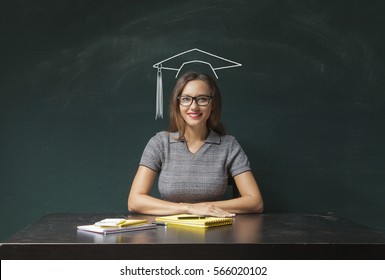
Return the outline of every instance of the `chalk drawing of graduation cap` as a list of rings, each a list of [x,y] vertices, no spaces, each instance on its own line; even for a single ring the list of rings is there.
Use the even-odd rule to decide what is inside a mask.
[[[157,76],[156,106],[156,115],[154,119],[163,118],[163,91],[162,70],[176,71],[175,77],[176,79],[185,67],[190,69],[192,64],[197,64],[206,65],[213,73],[218,80],[217,71],[225,69],[237,67],[242,66],[242,64],[199,49],[197,48],[193,48],[170,57],[159,62],[153,65],[153,69],[154,68],[158,69]]]

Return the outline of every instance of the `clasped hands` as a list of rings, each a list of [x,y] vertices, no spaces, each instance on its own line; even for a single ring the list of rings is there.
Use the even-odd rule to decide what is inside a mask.
[[[196,203],[194,204],[187,204],[186,203],[187,207],[188,214],[197,215],[207,216],[220,217],[233,217],[236,215],[232,213],[230,213],[212,204],[208,203]]]

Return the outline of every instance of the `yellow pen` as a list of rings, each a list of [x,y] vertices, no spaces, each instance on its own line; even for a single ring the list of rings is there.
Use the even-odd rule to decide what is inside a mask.
[[[206,216],[181,216],[179,217],[177,218],[179,219],[206,219]]]

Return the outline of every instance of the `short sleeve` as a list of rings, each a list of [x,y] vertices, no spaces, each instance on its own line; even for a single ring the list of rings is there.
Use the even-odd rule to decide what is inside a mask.
[[[160,172],[162,168],[162,164],[164,157],[164,147],[161,134],[159,133],[158,133],[150,139],[147,144],[144,150],[139,164],[143,166],[145,166],[157,172]]]
[[[228,161],[228,170],[229,174],[233,177],[244,172],[249,171],[251,170],[248,158],[242,148],[238,142],[234,137],[230,147],[230,151]]]

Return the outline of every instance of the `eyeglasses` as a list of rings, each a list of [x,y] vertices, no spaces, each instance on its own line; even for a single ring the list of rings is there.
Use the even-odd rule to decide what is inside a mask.
[[[178,98],[180,105],[187,107],[191,105],[195,99],[196,104],[199,106],[207,106],[210,102],[213,97],[209,96],[199,96],[195,97],[187,96],[179,96]]]

